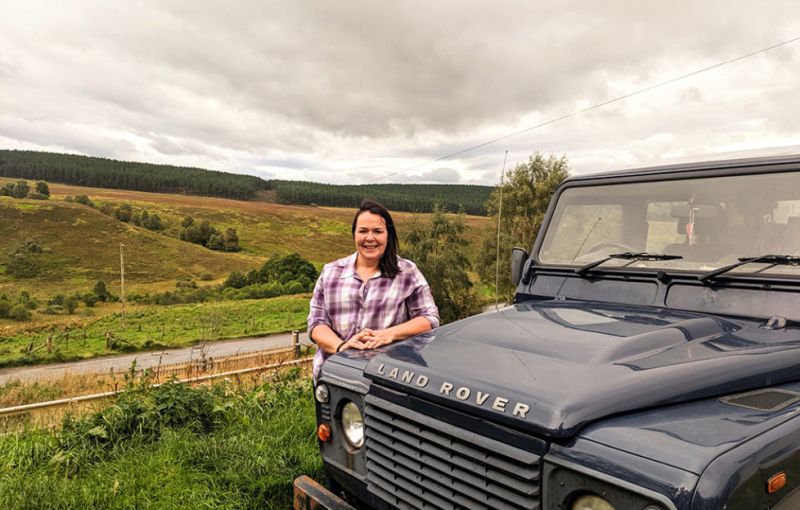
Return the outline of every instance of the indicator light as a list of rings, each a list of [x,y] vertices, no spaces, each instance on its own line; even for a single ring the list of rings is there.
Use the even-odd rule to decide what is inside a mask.
[[[331,429],[329,425],[325,423],[319,425],[317,432],[317,435],[320,441],[325,442],[329,442],[331,439]]]
[[[767,485],[767,492],[771,494],[776,492],[785,486],[787,481],[787,477],[785,472],[780,472],[768,478]]]

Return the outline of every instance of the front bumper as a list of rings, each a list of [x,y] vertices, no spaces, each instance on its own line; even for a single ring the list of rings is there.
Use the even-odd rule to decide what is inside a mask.
[[[348,503],[334,494],[326,488],[306,475],[302,475],[294,480],[294,489],[293,506],[294,510],[357,510],[353,506]]]

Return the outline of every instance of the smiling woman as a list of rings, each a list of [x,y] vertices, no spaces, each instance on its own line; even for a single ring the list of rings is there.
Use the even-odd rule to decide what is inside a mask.
[[[422,333],[440,325],[438,311],[425,278],[413,262],[398,257],[398,238],[392,217],[383,205],[373,200],[364,200],[355,215],[352,226],[352,232],[356,253],[325,265],[315,286],[308,318],[308,335],[317,345],[313,371],[315,380],[323,362],[332,354],[349,349],[372,349]]]

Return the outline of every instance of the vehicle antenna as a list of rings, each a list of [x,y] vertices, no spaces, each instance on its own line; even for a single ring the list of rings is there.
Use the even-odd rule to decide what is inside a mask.
[[[506,149],[503,163],[499,188],[499,202],[497,224],[496,260],[496,270],[495,293],[495,309],[499,310],[499,269],[500,247],[500,230],[501,226],[502,204],[504,181],[504,174],[507,158],[508,151]]]

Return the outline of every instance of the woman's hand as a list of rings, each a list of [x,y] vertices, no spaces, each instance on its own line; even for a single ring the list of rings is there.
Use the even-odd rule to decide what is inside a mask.
[[[369,348],[365,346],[364,339],[371,330],[364,329],[343,342],[343,343],[337,352],[341,352],[345,350],[350,349],[363,350]]]
[[[361,337],[361,341],[363,344],[365,349],[371,349],[392,343],[393,342],[398,339],[395,334],[391,329],[374,330],[370,329],[366,329],[362,332],[366,333]]]

